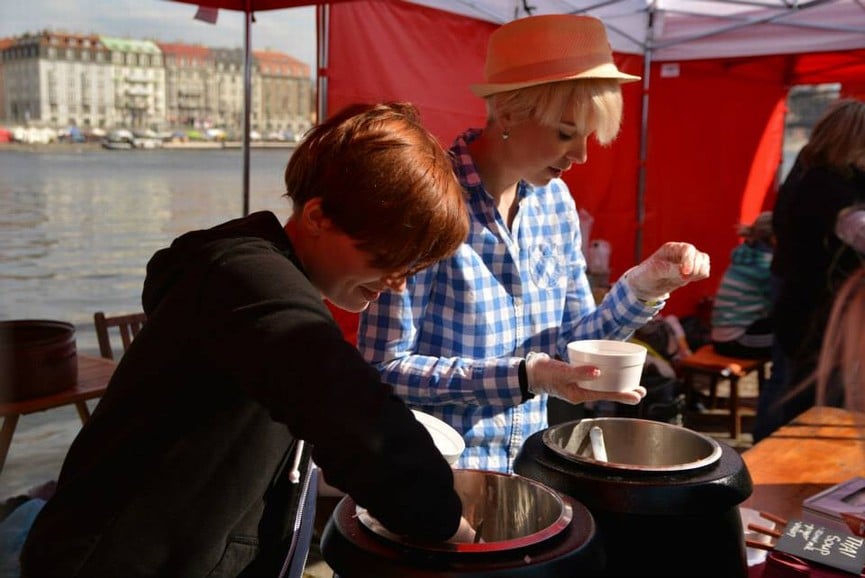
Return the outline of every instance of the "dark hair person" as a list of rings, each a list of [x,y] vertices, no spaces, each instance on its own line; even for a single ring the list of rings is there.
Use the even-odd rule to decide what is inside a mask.
[[[142,299],[148,321],[119,363],[104,397],[73,443],[63,465],[56,491],[32,526],[21,557],[23,576],[277,576],[291,548],[295,528],[308,513],[301,508],[315,460],[330,484],[349,494],[392,532],[429,540],[446,540],[465,530],[451,470],[422,425],[345,339],[322,299],[351,311],[362,311],[383,292],[404,287],[405,276],[456,251],[468,228],[462,190],[453,175],[449,157],[420,123],[415,108],[404,104],[352,105],[312,130],[290,159],[286,172],[287,195],[293,200],[292,214],[283,226],[271,212],[260,212],[207,229],[183,234],[149,261]]]
[[[764,438],[814,404],[815,394],[813,375],[830,310],[836,293],[847,278],[862,265],[865,246],[865,130],[865,101],[847,98],[833,102],[815,124],[808,141],[800,152],[794,166],[780,188],[773,213],[773,229],[777,239],[771,268],[777,287],[773,302],[774,344],[772,377],[761,388],[753,434],[755,442]],[[830,402],[839,403],[840,387],[828,390]],[[808,382],[806,388],[797,388],[801,382]],[[795,387],[797,394],[789,394]]]

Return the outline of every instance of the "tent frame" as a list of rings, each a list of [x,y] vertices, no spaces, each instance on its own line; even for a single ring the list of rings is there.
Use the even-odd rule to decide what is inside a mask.
[[[861,35],[863,39],[861,48],[865,48],[865,25],[826,25],[812,22],[788,21],[789,17],[820,7],[848,0],[711,0],[712,4],[731,7],[731,14],[700,14],[695,11],[675,8],[675,3],[683,4],[682,0],[670,0],[661,12],[657,0],[647,0],[635,13],[645,13],[644,39],[635,38],[610,21],[605,15],[619,7],[632,5],[634,0],[601,0],[589,5],[579,6],[567,0],[534,0],[534,4],[544,4],[556,7],[556,13],[593,14],[604,20],[609,30],[640,49],[636,50],[614,46],[614,50],[628,54],[637,54],[643,56],[642,107],[636,203],[637,227],[634,254],[636,262],[642,260],[643,230],[645,215],[646,170],[648,158],[648,126],[650,99],[650,74],[652,62],[666,60],[660,52],[671,47],[690,43],[755,25],[772,24],[804,29],[840,32]],[[172,0],[215,8],[224,8],[243,11],[245,18],[244,41],[244,110],[242,147],[243,153],[243,216],[250,211],[250,128],[252,81],[251,27],[257,5],[256,0]],[[329,2],[318,0],[271,0],[258,9],[269,9],[316,5],[317,48],[316,53],[317,118],[321,120],[327,117],[328,82]],[[514,2],[510,19],[490,8],[490,0],[405,0],[409,2],[501,24],[515,18],[534,14],[536,9],[523,0]],[[692,35],[656,42],[659,22],[666,15],[691,16],[718,20],[722,25]],[[746,7],[768,12],[754,17],[743,16],[734,11]],[[853,0],[855,4],[865,10],[863,0]]]

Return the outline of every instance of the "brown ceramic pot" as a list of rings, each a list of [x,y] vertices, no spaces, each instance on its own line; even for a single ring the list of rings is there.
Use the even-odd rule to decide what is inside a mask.
[[[67,322],[51,320],[12,320],[0,322],[0,402],[20,401],[52,394],[73,387],[77,379],[77,352],[74,326]]]

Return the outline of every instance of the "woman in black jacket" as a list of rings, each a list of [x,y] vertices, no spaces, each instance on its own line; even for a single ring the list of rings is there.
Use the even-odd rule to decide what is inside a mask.
[[[352,106],[311,131],[289,160],[284,179],[294,212],[283,226],[272,213],[262,212],[179,237],[149,261],[142,297],[148,321],[120,362],[107,391],[67,454],[56,490],[32,526],[21,557],[23,576],[278,576],[302,511],[312,458],[331,484],[347,493],[393,532],[429,540],[462,539],[472,532],[461,523],[461,503],[453,487],[453,473],[422,426],[344,337],[321,298],[350,311],[361,311],[383,291],[402,289],[406,276],[454,252],[467,234],[466,209],[448,156],[421,125],[413,106],[393,104]]]
[[[833,104],[815,125],[808,142],[799,153],[796,163],[780,189],[773,213],[773,226],[776,242],[772,265],[772,273],[778,286],[772,313],[776,350],[773,354],[773,376],[761,390],[753,435],[756,442],[764,438],[814,404],[814,372],[833,301],[840,285],[863,264],[861,254],[837,233],[848,211],[865,202],[865,102],[855,99],[842,99]],[[840,404],[840,388],[830,388],[828,403]]]

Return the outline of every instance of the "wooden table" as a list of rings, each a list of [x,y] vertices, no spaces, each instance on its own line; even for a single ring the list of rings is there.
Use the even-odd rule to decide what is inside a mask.
[[[78,354],[78,373],[77,382],[69,388],[49,395],[19,401],[0,403],[0,414],[4,419],[0,435],[0,472],[4,466],[9,448],[20,416],[59,407],[74,403],[83,424],[91,416],[86,401],[102,396],[116,366],[115,361],[99,357]]]
[[[753,494],[741,505],[755,510],[769,512],[787,519],[800,518],[802,500],[828,487],[856,476],[865,476],[865,414],[827,407],[813,407],[742,454],[754,484]]]

